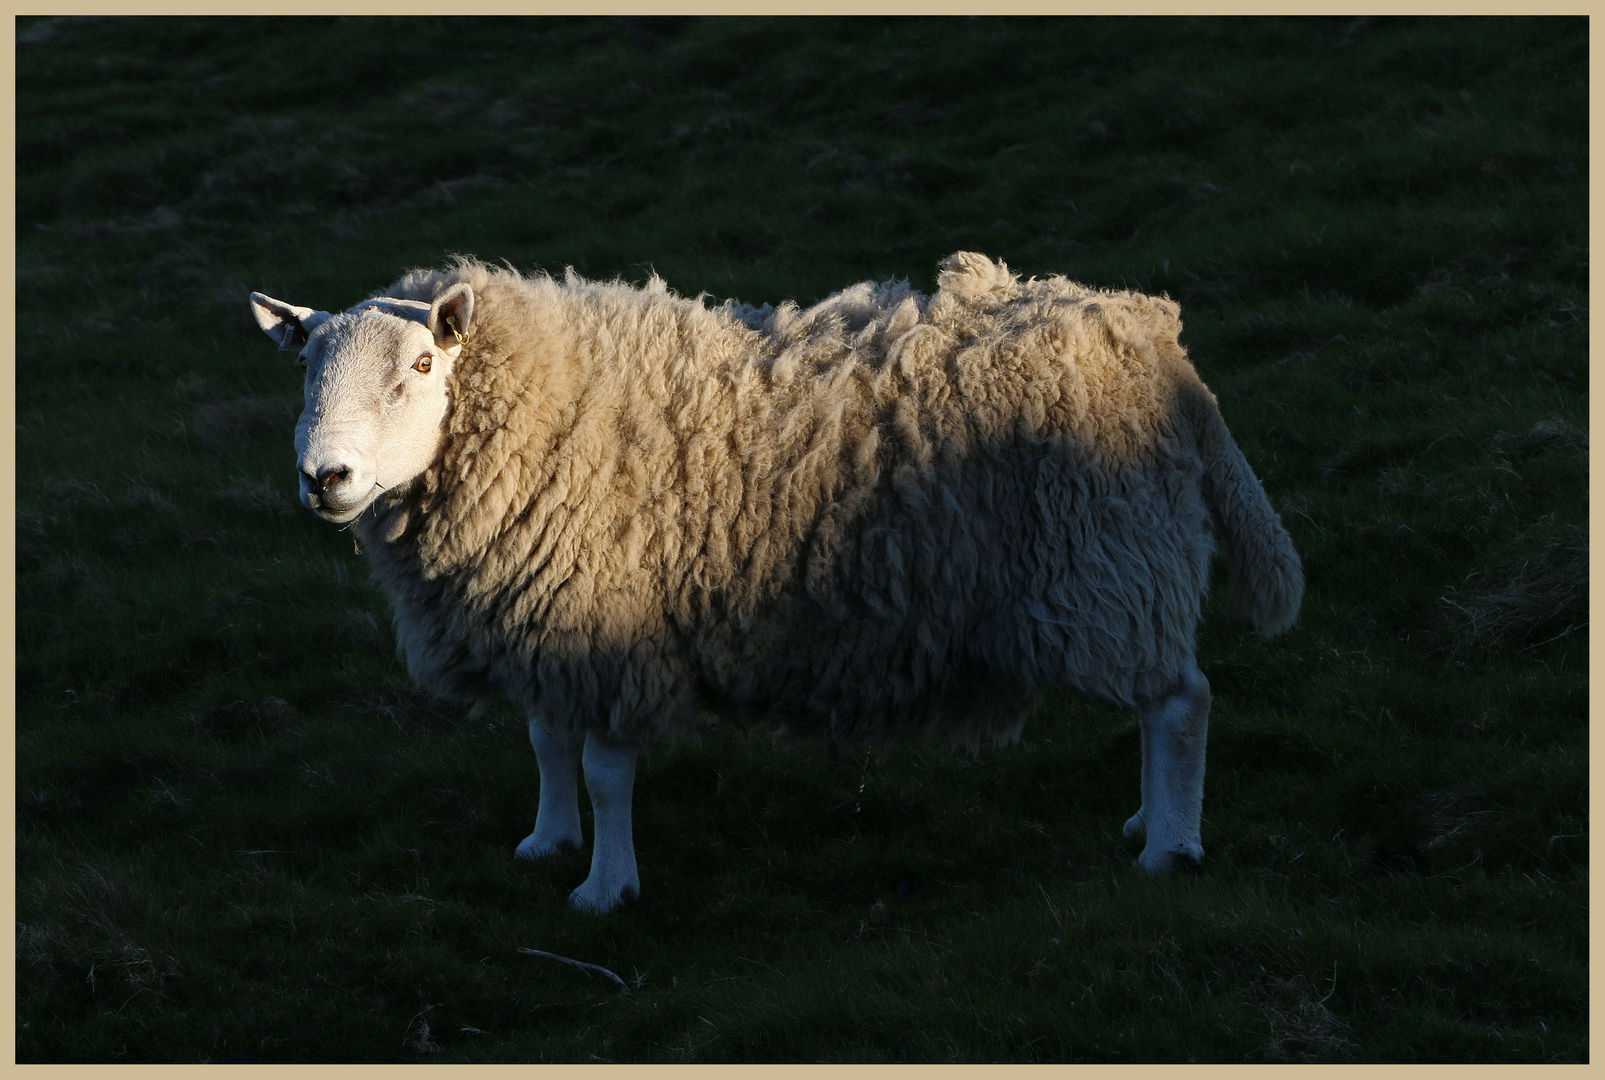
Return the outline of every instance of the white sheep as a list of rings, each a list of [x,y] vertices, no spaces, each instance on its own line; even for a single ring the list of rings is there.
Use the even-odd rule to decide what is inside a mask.
[[[930,298],[898,282],[856,285],[807,309],[708,305],[672,294],[656,276],[644,287],[520,274],[461,258],[445,271],[415,271],[350,311],[331,315],[252,294],[257,323],[305,365],[305,406],[296,434],[302,500],[328,521],[352,524],[394,606],[399,648],[419,684],[454,700],[509,699],[526,709],[541,780],[536,826],[516,852],[530,859],[583,843],[575,773],[580,744],[596,829],[590,876],[569,897],[574,906],[604,912],[639,892],[630,813],[638,748],[710,715],[779,723],[835,741],[869,740],[916,728],[967,741],[1013,738],[1042,686],[1060,686],[1141,711],[1141,806],[1124,831],[1147,836],[1138,864],[1153,873],[1198,861],[1209,689],[1195,662],[1196,631],[1215,535],[1224,543],[1234,605],[1268,636],[1292,624],[1302,597],[1302,570],[1290,539],[1181,346],[1178,306],[1167,299],[1089,289],[1059,277],[1024,282],[984,256],[960,252],[945,260]]]

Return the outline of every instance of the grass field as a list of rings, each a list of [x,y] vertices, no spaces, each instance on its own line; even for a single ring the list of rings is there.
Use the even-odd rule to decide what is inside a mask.
[[[17,1058],[22,1061],[1587,1061],[1587,23],[1583,20],[19,20],[17,22]],[[635,805],[644,897],[606,918],[565,908],[589,855],[516,865],[511,851],[534,822],[537,777],[522,718],[505,705],[474,721],[410,688],[379,596],[349,538],[296,505],[291,439],[301,374],[250,322],[249,291],[334,310],[449,252],[638,282],[654,269],[682,294],[805,303],[857,280],[902,277],[930,290],[938,258],[964,248],[1003,258],[1017,271],[1168,294],[1182,304],[1189,350],[1304,555],[1309,587],[1299,626],[1268,643],[1230,616],[1219,581],[1199,647],[1214,695],[1201,872],[1171,881],[1145,880],[1118,830],[1139,799],[1134,717],[1086,701],[1052,698],[1015,746],[969,754],[914,742],[840,754],[764,732],[711,731],[643,755]],[[628,985],[521,952],[535,948],[611,969]]]

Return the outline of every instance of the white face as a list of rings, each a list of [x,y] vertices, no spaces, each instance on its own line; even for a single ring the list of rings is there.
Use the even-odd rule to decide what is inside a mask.
[[[302,502],[330,522],[343,523],[356,519],[382,492],[411,482],[433,462],[442,443],[449,404],[449,377],[462,345],[441,346],[426,325],[430,305],[389,299],[367,310],[357,309],[302,324],[312,328],[299,357],[305,369],[305,405],[297,425],[295,441]]]

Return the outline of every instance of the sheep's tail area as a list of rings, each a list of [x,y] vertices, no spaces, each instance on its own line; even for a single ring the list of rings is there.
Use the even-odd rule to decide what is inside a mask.
[[[1212,393],[1191,372],[1179,388],[1182,408],[1191,423],[1203,464],[1203,493],[1217,524],[1228,566],[1229,590],[1234,609],[1267,637],[1277,636],[1291,626],[1299,613],[1304,587],[1302,564],[1290,537],[1258,479],[1229,432]]]

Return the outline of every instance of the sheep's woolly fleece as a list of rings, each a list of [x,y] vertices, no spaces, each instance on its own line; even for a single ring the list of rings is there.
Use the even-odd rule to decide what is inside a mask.
[[[1196,627],[1210,563],[1212,520],[1226,544],[1237,606],[1268,634],[1296,617],[1303,577],[1289,539],[1179,343],[1179,308],[1167,299],[1089,289],[1061,277],[1024,281],[982,255],[961,252],[944,260],[933,297],[898,282],[858,284],[809,308],[712,307],[674,294],[656,276],[644,287],[518,273],[462,258],[446,271],[413,271],[381,295],[428,302],[454,282],[469,282],[476,296],[472,327],[456,367],[443,453],[415,484],[382,499],[357,524],[396,608],[399,645],[416,680],[449,698],[506,697],[529,708],[554,735],[600,729],[631,742],[672,735],[707,714],[771,722],[845,741],[937,728],[962,741],[1012,737],[1040,686],[1056,684],[1125,705],[1162,698],[1193,665]]]

